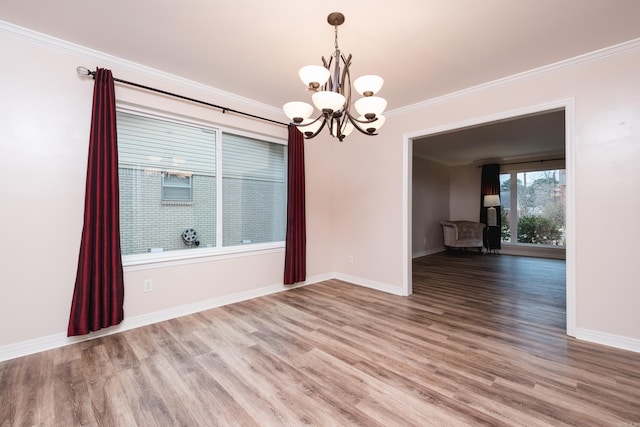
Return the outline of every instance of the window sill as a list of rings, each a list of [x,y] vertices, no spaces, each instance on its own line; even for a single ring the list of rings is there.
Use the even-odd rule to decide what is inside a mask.
[[[170,200],[162,200],[161,203],[163,205],[183,206],[192,206],[194,202],[190,201]]]
[[[218,248],[205,248],[187,249],[163,252],[128,255],[122,257],[123,266],[125,272],[149,269],[161,267],[207,262],[224,259],[267,254],[271,253],[284,252],[285,242],[278,242],[233,246]]]
[[[566,259],[566,246],[565,246],[534,244],[518,243],[512,243],[502,242],[500,253],[507,255],[529,256],[534,257],[560,259]]]

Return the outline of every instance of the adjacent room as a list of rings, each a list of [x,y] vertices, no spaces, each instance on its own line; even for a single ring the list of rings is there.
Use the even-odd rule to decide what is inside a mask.
[[[4,0],[0,5],[0,113],[0,194],[3,243],[0,262],[0,423],[4,425],[257,425],[473,425],[640,425],[640,289],[635,266],[640,228],[606,226],[640,210],[640,25],[640,1],[606,0],[475,1],[319,2],[124,2]]]
[[[413,140],[413,196],[412,252],[414,257],[443,250],[441,222],[448,220],[462,220],[480,222],[481,212],[485,209],[481,185],[481,169],[484,164],[499,164],[499,180],[498,203],[501,229],[499,235],[500,253],[565,258],[566,200],[566,139],[565,110],[541,112],[420,137]],[[516,185],[512,192],[511,181]]]

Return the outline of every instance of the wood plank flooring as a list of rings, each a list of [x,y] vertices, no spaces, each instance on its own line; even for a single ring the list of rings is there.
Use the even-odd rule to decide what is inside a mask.
[[[334,280],[228,306],[9,361],[0,364],[0,426],[278,426],[282,425],[361,426],[460,426],[471,425],[510,426],[640,426],[640,354],[577,341],[565,336],[565,265],[563,261],[458,252],[431,255],[414,260],[414,294],[410,297],[398,297]]]

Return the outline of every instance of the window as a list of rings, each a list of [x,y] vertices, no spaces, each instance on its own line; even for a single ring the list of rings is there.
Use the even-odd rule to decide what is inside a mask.
[[[184,175],[177,173],[166,172],[162,174],[162,201],[165,202],[180,201],[187,202],[191,202],[192,198],[192,194],[191,175]]]
[[[117,111],[119,160],[121,243],[123,256],[170,251],[198,250],[284,241],[286,225],[286,144],[234,133],[228,133],[209,126],[124,111]]]
[[[561,246],[565,246],[565,199],[566,177],[564,168],[527,171],[513,171],[500,175],[501,192],[502,236],[502,241],[511,243]]]
[[[222,141],[222,198],[223,246],[280,241],[284,240],[286,228],[286,146],[231,134],[223,132]]]

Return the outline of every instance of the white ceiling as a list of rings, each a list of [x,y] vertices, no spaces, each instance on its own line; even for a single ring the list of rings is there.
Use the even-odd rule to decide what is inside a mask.
[[[112,0],[101,2],[89,0],[1,0],[0,20],[21,26],[278,107],[290,100],[306,100],[308,96],[296,73],[301,66],[320,63],[320,58],[333,52],[333,28],[325,20],[330,12],[341,11],[347,20],[339,29],[340,49],[353,55],[352,75],[379,74],[386,79],[380,95],[388,99],[391,110],[486,82],[515,74],[640,37],[640,0],[634,0],[309,0],[224,0]],[[78,64],[93,68],[102,64]]]
[[[364,74],[378,74],[384,77],[385,85],[379,94],[388,100],[388,111],[601,49],[640,37],[640,0],[314,0],[225,0],[111,0],[103,2],[88,0],[0,0],[0,20],[33,30],[280,108],[288,100],[308,100],[308,94],[296,75],[300,66],[320,63],[320,58],[333,52],[334,34],[325,17],[332,11],[343,12],[347,19],[339,29],[339,42],[342,52],[352,54],[352,79]],[[92,69],[103,64],[88,64],[80,64]]]
[[[496,162],[522,161],[528,159],[535,159],[564,158],[565,152],[565,110],[559,110],[530,115],[446,132],[413,140],[413,155],[449,166],[465,165],[471,163],[480,164]]]

